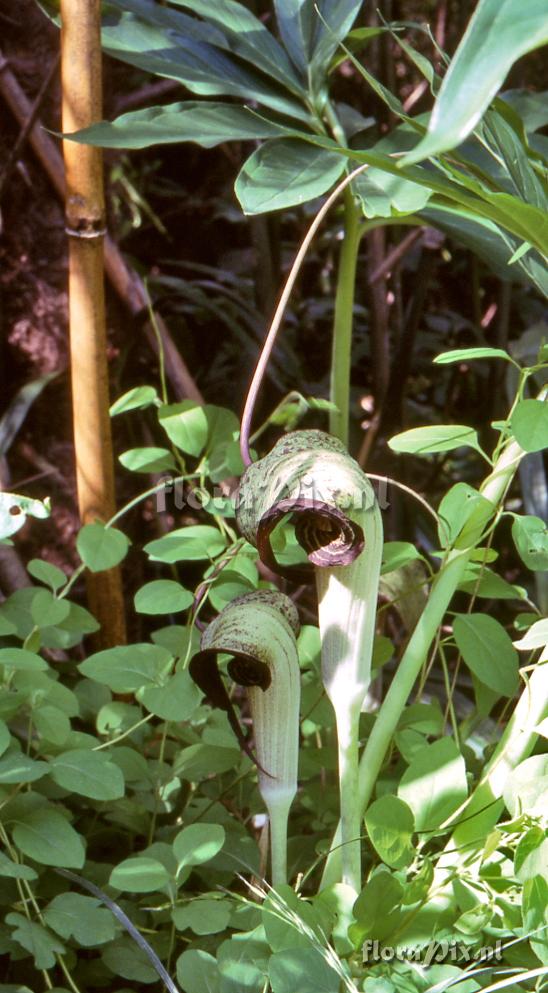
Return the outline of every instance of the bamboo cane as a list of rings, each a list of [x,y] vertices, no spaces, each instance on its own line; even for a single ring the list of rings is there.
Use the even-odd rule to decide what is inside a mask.
[[[63,142],[66,177],[66,230],[69,237],[69,322],[71,365],[73,423],[79,512],[82,523],[108,520],[115,511],[113,455],[110,429],[104,293],[103,243],[105,232],[105,214],[101,149],[69,142]],[[100,0],[61,0],[61,19],[62,126],[65,133],[90,125],[101,118],[102,90],[101,75]],[[87,583],[89,605],[101,626],[99,641],[103,648],[125,642],[125,620],[120,570],[116,568],[96,574],[89,572]]]

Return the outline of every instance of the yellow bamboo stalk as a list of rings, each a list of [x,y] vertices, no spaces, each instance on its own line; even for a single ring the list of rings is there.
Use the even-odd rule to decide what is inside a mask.
[[[73,423],[79,512],[82,523],[108,520],[115,512],[114,475],[110,426],[104,292],[104,260],[105,212],[101,149],[65,141],[63,147],[66,177],[66,228],[69,239],[69,314]],[[100,28],[100,0],[61,0],[61,19],[62,129],[66,134],[101,120],[102,114],[102,78]],[[98,638],[103,648],[126,641],[122,587],[119,569],[87,575],[89,605],[102,627]]]

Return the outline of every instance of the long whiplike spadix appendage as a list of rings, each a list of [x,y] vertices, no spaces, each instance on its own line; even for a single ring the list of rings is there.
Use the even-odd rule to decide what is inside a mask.
[[[360,835],[361,831],[358,796],[359,716],[369,686],[383,536],[380,512],[371,483],[340,441],[320,431],[310,430],[291,433],[282,438],[264,458],[248,467],[241,481],[237,512],[238,525],[244,536],[258,548],[262,561],[275,571],[301,579],[307,570],[278,566],[270,541],[272,530],[283,517],[290,515],[295,527],[295,535],[314,567],[319,605],[319,624],[322,642],[322,676],[325,688],[335,710],[338,737],[343,880],[358,891],[361,885]]]
[[[258,590],[233,600],[207,628],[201,638],[201,650],[191,660],[190,673],[212,704],[224,708],[240,741],[248,752],[249,748],[237,721],[217,664],[219,654],[226,653],[233,657],[228,664],[228,673],[237,684],[246,687],[251,713],[260,792],[269,813],[272,878],[274,887],[287,881],[287,829],[289,810],[296,793],[299,737],[300,675],[296,641],[299,625],[297,612],[291,600],[278,591]]]

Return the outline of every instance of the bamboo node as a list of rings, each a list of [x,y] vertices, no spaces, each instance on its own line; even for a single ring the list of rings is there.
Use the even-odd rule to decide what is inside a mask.
[[[89,219],[81,219],[76,227],[66,224],[65,229],[66,234],[70,237],[85,239],[92,239],[105,237],[107,233],[107,228],[98,221]]]

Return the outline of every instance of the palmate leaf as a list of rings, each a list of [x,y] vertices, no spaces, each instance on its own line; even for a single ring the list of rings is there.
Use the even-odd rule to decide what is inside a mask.
[[[520,0],[480,0],[444,79],[432,115],[427,136],[403,161],[408,165],[457,146],[473,130],[502,84],[512,65],[524,54],[548,42],[548,8],[544,0],[527,0],[526,5]]]

